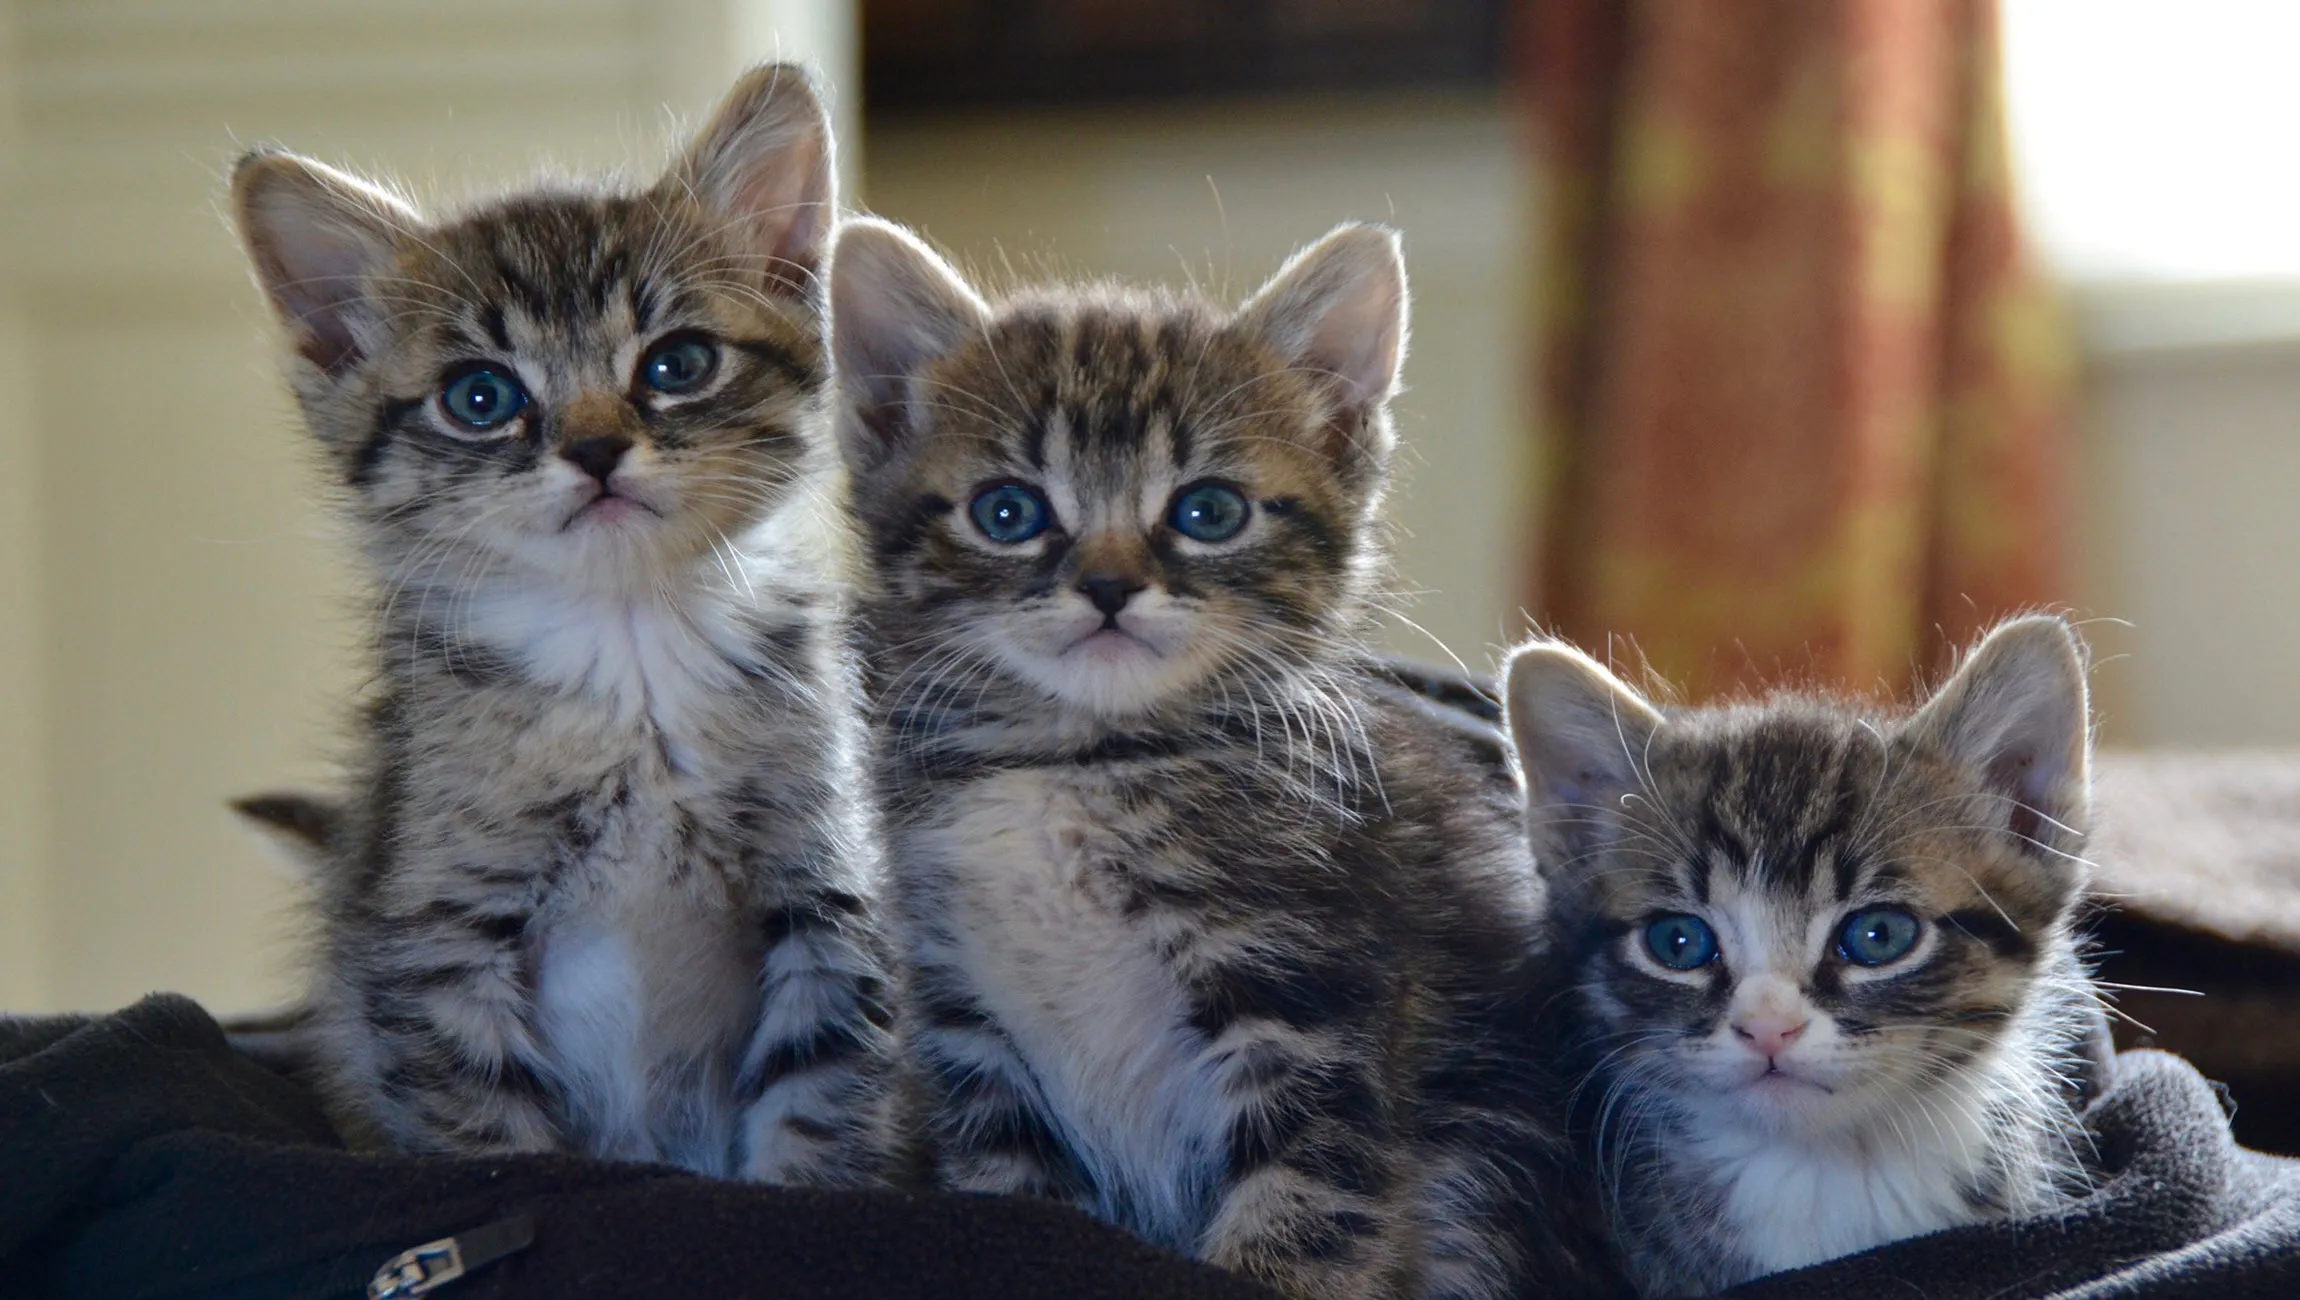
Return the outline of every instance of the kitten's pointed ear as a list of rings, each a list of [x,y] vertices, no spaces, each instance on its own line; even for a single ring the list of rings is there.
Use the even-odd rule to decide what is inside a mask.
[[[1348,436],[1342,448],[1370,456],[1374,465],[1384,464],[1395,437],[1386,419],[1379,418],[1397,386],[1406,346],[1409,295],[1398,235],[1376,226],[1349,223],[1297,254],[1239,311],[1238,325],[1260,338],[1296,369],[1315,375],[1335,406],[1335,427]]]
[[[1650,739],[1665,720],[1657,710],[1590,656],[1560,642],[1535,642],[1514,651],[1507,664],[1505,694],[1507,723],[1527,784],[1527,824],[1538,862],[1549,873],[1586,858],[1617,831],[1621,798],[1641,785],[1640,771]]]
[[[833,363],[841,391],[840,439],[842,452],[855,468],[869,468],[896,449],[915,429],[914,391],[918,375],[930,362],[952,350],[967,334],[981,328],[989,309],[953,268],[924,243],[899,226],[867,217],[847,222],[838,235],[830,269],[830,332]]]
[[[739,232],[741,246],[764,259],[759,277],[764,287],[785,296],[811,301],[835,221],[837,196],[830,118],[809,72],[797,64],[768,64],[752,69],[738,81],[662,183],[690,195],[714,221]]]
[[[1973,649],[1950,679],[1909,722],[1907,731],[1981,774],[1992,792],[2004,798],[2002,826],[2022,842],[2066,853],[2089,808],[2090,722],[2084,645],[2065,619],[2030,615],[2000,624]]]
[[[391,265],[400,235],[422,225],[420,215],[410,206],[376,186],[312,160],[281,152],[260,150],[243,156],[234,167],[231,184],[234,219],[262,286],[293,335],[297,352],[331,375],[362,358],[375,345],[384,314],[366,297],[366,280]]]

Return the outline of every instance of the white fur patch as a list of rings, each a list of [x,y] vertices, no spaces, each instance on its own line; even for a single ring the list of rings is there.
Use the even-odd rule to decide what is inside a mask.
[[[1991,1132],[1979,1119],[1988,1112],[1984,1099],[1952,1083],[1881,1130],[1841,1140],[1807,1140],[1740,1127],[1723,1127],[1694,1140],[1700,1161],[1711,1168],[1727,1189],[1727,1212],[1747,1253],[1760,1265],[1755,1276],[1808,1265],[1974,1220],[1977,1216],[1961,1191],[1985,1167]]]
[[[470,605],[470,627],[487,644],[522,661],[539,681],[589,695],[611,706],[625,721],[643,716],[670,737],[688,732],[740,677],[732,661],[749,655],[728,599],[695,592],[678,604],[651,596],[611,592],[567,592],[522,585],[475,592]]]
[[[1199,1233],[1206,1186],[1218,1165],[1226,1123],[1204,1041],[1189,1027],[1187,1001],[1147,925],[1124,916],[1096,864],[1129,851],[1109,829],[1121,816],[1107,777],[1094,772],[1009,772],[970,786],[949,817],[920,847],[953,868],[954,928],[963,951],[949,956],[971,975],[982,1003],[1024,1054],[1052,1109],[1104,1197],[1100,1213],[1162,1243],[1187,1249]]]
[[[643,1104],[647,1095],[644,1063],[638,1059],[638,1026],[642,1016],[640,978],[626,939],[595,921],[577,921],[551,932],[542,950],[536,982],[538,1028],[575,1110],[602,1139],[592,1154],[613,1158],[642,1159],[653,1154]]]

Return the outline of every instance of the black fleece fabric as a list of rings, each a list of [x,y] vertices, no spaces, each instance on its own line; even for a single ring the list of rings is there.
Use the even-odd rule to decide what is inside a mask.
[[[0,1019],[0,1297],[181,1298],[359,1297],[384,1261],[412,1247],[523,1215],[534,1221],[532,1245],[431,1292],[438,1300],[771,1297],[781,1300],[1094,1300],[1152,1296],[1191,1300],[1272,1300],[1261,1286],[1160,1250],[1057,1204],[1017,1199],[925,1193],[842,1193],[769,1188],[700,1178],[661,1168],[556,1157],[453,1159],[347,1154],[309,1093],[230,1050],[216,1022],[185,998],[159,995],[105,1018]]]
[[[0,1297],[358,1297],[381,1264],[407,1248],[524,1216],[534,1223],[531,1245],[432,1292],[442,1300],[494,1297],[783,1297],[798,1300],[1271,1299],[1261,1287],[1161,1251],[1058,1205],[1024,1200],[925,1193],[828,1193],[727,1184],[657,1168],[553,1157],[450,1159],[356,1155],[344,1151],[309,1093],[230,1049],[217,1025],[191,1001],[161,994],[111,1016],[0,1020]],[[2102,1169],[2099,1190],[2069,1215],[1944,1232],[1735,1289],[1746,1300],[1906,1296],[1948,1300],[2300,1297],[2300,1164],[2236,1147],[2218,1093],[2180,1058],[2143,1050],[2116,1058],[2107,1089],[2087,1113]]]

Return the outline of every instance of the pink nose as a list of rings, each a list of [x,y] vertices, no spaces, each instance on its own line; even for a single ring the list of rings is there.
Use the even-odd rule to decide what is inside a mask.
[[[1790,1021],[1786,1019],[1766,1017],[1752,1017],[1732,1023],[1733,1032],[1754,1050],[1770,1058],[1781,1055],[1810,1026],[1809,1018]]]

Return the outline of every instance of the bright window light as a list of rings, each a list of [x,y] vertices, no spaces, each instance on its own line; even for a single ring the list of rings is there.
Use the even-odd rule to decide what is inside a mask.
[[[2008,112],[2025,208],[2040,248],[2063,275],[2077,281],[2181,281],[2300,277],[2300,4],[2289,0],[2004,0]]]

